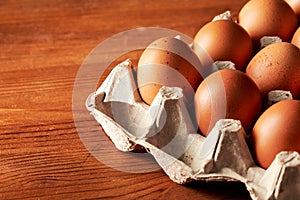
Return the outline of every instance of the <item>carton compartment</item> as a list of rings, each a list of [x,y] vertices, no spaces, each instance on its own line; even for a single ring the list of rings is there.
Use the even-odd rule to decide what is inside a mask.
[[[217,181],[238,181],[244,183],[252,199],[292,199],[300,195],[300,157],[298,152],[282,152],[278,154],[269,168],[265,170],[257,166],[254,162],[245,140],[245,133],[239,121],[232,119],[220,119],[206,138],[199,134],[185,104],[181,88],[163,86],[150,106],[144,104],[139,96],[137,88],[134,67],[128,59],[115,66],[114,68],[96,92],[94,92],[87,98],[86,107],[105,131],[117,148],[122,151],[132,151],[138,146],[145,148],[155,159],[172,181],[181,184],[194,180]]]

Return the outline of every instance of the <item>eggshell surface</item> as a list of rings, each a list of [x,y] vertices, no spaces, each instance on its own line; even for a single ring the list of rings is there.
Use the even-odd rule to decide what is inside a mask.
[[[219,20],[210,22],[201,28],[196,35],[193,42],[201,47],[211,56],[214,61],[230,61],[234,63],[239,70],[244,70],[251,57],[253,53],[253,48],[252,41],[250,37],[246,31],[240,26],[234,22],[230,20]]]
[[[300,153],[300,100],[283,100],[273,105],[266,110],[260,117],[257,121],[253,129],[251,136],[251,148],[254,156],[258,164],[265,169],[269,167],[272,162],[277,154],[282,151],[296,151]]]
[[[292,39],[291,43],[298,47],[299,49],[300,47],[300,26],[295,33]],[[300,3],[300,0],[299,1]]]
[[[268,46],[263,49],[256,54],[247,66],[246,71],[247,75],[251,77],[254,81],[265,98],[270,90],[286,90],[291,92],[294,98],[300,98],[300,50],[294,45],[290,43],[284,42],[279,43],[275,43]]]
[[[201,73],[203,67],[198,57],[188,45],[179,39],[170,37],[165,37],[154,41],[143,52],[139,60],[137,70],[137,81],[140,94],[145,103],[150,105],[161,87],[163,86],[178,87],[182,88],[184,94],[187,99],[192,99],[196,89],[203,79]]]
[[[278,36],[284,41],[290,41],[293,34],[297,27],[297,19],[296,15],[292,9],[285,1],[281,0],[250,0],[243,6],[239,13],[238,17],[239,23],[249,34],[253,40],[257,44],[262,36]]]
[[[201,83],[196,92],[194,100],[195,110],[197,120],[200,131],[206,136],[208,135],[210,131],[218,120],[228,118],[240,120],[243,127],[249,133],[256,120],[261,112],[262,106],[262,97],[255,83],[244,73],[238,70],[224,69],[214,73],[209,76]]]
[[[298,0],[286,0],[286,1],[291,7],[297,16],[298,18],[298,23],[300,23],[300,1]]]

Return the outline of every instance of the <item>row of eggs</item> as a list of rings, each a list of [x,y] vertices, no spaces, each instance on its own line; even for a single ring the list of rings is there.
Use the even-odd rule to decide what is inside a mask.
[[[284,150],[296,151],[300,152],[300,40],[300,28],[297,30],[300,13],[300,0],[290,0],[286,2],[282,0],[251,0],[245,4],[239,13],[238,23],[228,19],[216,20],[208,23],[201,28],[194,38],[194,43],[192,49],[188,44],[177,38],[168,37],[155,40],[145,49],[139,60],[137,70],[137,81],[140,94],[144,102],[150,105],[162,85],[181,87],[186,98],[187,104],[193,108],[200,132],[207,137],[212,128],[219,119],[226,118],[238,119],[250,138],[250,148],[256,160],[260,166],[267,168],[278,153]],[[266,100],[268,93],[273,90],[285,90],[290,91],[295,100],[286,100],[275,104],[269,108],[266,108]],[[203,51],[207,53],[212,61],[227,60],[233,62],[237,70],[227,69],[217,70],[214,64],[203,56]],[[278,36],[284,41],[268,45],[262,49],[258,49],[259,39],[264,36]]]

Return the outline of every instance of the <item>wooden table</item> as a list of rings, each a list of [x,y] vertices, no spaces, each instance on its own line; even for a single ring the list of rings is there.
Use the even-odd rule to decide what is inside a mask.
[[[195,35],[199,28],[209,21],[216,15],[229,9],[235,15],[246,0],[235,1],[211,0],[160,1],[138,0],[123,1],[119,0],[108,1],[86,0],[3,0],[0,4],[0,154],[0,199],[97,199],[101,198],[138,199],[249,199],[249,195],[242,184],[236,183],[209,183],[201,182],[193,183],[183,186],[173,183],[161,169],[145,173],[130,173],[115,169],[101,162],[88,151],[77,132],[90,131],[95,127],[89,125],[95,123],[93,118],[84,111],[79,123],[75,125],[72,107],[72,98],[75,79],[81,64],[91,51],[101,42],[115,34],[124,31],[141,27],[159,27],[171,29],[181,32],[191,37]],[[123,158],[111,157],[113,163]]]

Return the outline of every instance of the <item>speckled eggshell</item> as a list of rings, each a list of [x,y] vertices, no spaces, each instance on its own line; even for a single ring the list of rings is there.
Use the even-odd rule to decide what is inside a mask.
[[[192,49],[184,42],[179,39],[171,37],[166,37],[155,40],[147,47],[142,54],[139,60],[137,70],[137,78],[138,88],[143,101],[150,105],[159,90],[162,86],[179,87],[183,89],[183,92],[187,100],[192,100],[196,89],[203,79],[201,74],[202,74],[203,67],[199,59]]]
[[[291,92],[294,98],[300,98],[300,50],[294,45],[290,43],[285,42],[281,42],[272,44],[266,47],[256,54],[247,66],[246,71],[247,75],[251,77],[254,81],[265,98],[270,90],[286,90]]]

